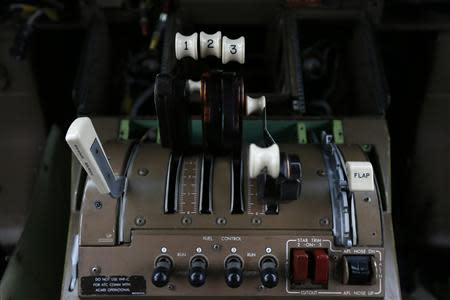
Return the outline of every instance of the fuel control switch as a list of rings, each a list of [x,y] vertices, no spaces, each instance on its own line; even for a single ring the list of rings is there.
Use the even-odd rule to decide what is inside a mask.
[[[170,258],[165,256],[162,256],[157,259],[155,264],[155,268],[152,274],[152,283],[157,287],[163,287],[168,284],[173,265],[171,260]]]
[[[270,256],[269,256],[262,258],[260,265],[260,277],[262,285],[267,288],[273,288],[278,285],[279,277],[277,269],[277,263],[275,258]]]
[[[243,264],[241,260],[238,256],[230,256],[225,262],[225,281],[227,285],[231,288],[236,288],[240,286],[242,284],[243,280]]]
[[[188,277],[188,279],[190,283],[193,287],[199,287],[203,285],[206,281],[207,271],[207,263],[206,259],[202,256],[196,256],[191,259],[190,267]]]

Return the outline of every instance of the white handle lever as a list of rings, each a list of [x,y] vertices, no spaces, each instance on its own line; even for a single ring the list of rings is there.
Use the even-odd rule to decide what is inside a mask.
[[[278,178],[280,171],[280,151],[278,145],[274,144],[269,147],[265,148],[261,148],[255,145],[256,144],[251,144],[249,148],[248,160],[249,176],[251,178],[256,178],[261,172],[265,168],[267,168],[267,173],[273,178]]]
[[[247,116],[252,114],[255,113],[261,113],[264,109],[266,106],[266,100],[265,96],[262,96],[258,98],[254,98],[247,96],[246,97],[246,114]]]
[[[189,36],[185,36],[179,33],[176,33],[175,38],[175,50],[176,60],[180,60],[185,57],[191,57],[195,60],[199,59],[198,58],[198,35],[197,33],[193,33],[193,34]]]
[[[188,79],[186,82],[186,87],[190,94],[197,93],[199,93],[201,89],[201,81],[196,81]]]
[[[222,42],[222,64],[226,64],[231,61],[235,61],[241,64],[245,64],[245,38],[241,37],[237,39],[229,39],[228,37],[224,36],[223,35]]]
[[[66,140],[72,151],[88,174],[97,186],[98,191],[102,194],[109,194],[113,197],[116,198],[120,197],[123,191],[125,183],[125,178],[115,176],[98,137],[91,120],[87,117],[81,117],[74,120],[67,131]]]

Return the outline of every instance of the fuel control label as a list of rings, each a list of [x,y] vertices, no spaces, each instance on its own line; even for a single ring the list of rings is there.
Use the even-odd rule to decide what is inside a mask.
[[[81,295],[146,295],[146,279],[142,276],[124,276],[118,275],[116,276],[91,276],[81,277],[80,286],[81,291]]]

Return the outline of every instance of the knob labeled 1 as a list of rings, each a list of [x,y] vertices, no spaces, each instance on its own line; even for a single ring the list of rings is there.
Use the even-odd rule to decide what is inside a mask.
[[[185,57],[190,57],[196,60],[198,59],[198,46],[197,48],[198,40],[198,35],[197,33],[193,33],[193,34],[189,36],[185,36],[179,33],[176,33],[175,38],[175,53],[177,60],[179,60]]]
[[[208,56],[214,56],[218,58],[221,58],[222,52],[222,35],[220,31],[219,31],[214,34],[208,34],[202,31],[201,33],[200,31],[200,58],[204,58]]]
[[[231,61],[235,61],[241,64],[245,64],[245,38],[241,37],[237,39],[229,39],[228,37],[224,36],[223,35],[222,44],[222,63],[225,64]]]

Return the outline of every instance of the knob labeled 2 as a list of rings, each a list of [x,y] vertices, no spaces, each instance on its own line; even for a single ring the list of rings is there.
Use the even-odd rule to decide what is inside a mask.
[[[196,60],[198,59],[198,35],[197,33],[193,33],[193,34],[189,36],[185,36],[179,33],[176,33],[175,38],[175,53],[177,60],[179,60],[185,57],[190,57]]]
[[[220,31],[219,31],[214,34],[208,34],[202,31],[201,33],[200,31],[200,38],[199,42],[200,46],[200,58],[204,58],[208,56],[214,56],[218,58],[221,58],[222,52],[222,35]]]
[[[241,64],[245,64],[245,38],[241,37],[237,39],[229,39],[228,37],[224,36],[223,35],[222,44],[222,63],[225,64],[231,61],[235,61]]]
[[[207,263],[206,259],[202,256],[196,256],[192,258],[190,265],[188,276],[188,280],[190,284],[194,287],[199,287],[203,285],[206,281],[207,273]]]

